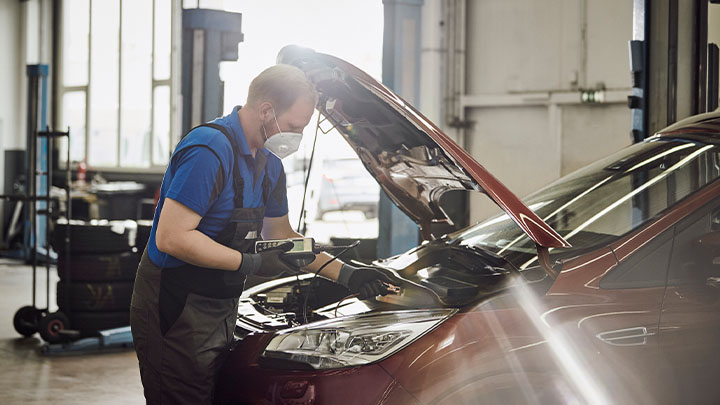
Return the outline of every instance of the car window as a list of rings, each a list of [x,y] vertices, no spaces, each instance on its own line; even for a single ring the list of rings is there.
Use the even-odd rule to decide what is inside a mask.
[[[657,139],[628,147],[617,153],[564,177],[526,198],[524,202],[574,247],[568,250],[554,250],[551,254],[570,254],[574,251],[604,245],[640,226],[689,195],[720,177],[720,147],[681,140]],[[482,247],[498,253],[522,269],[536,262],[535,244],[505,215],[499,215],[465,230],[451,235],[458,243]]]
[[[715,243],[710,243],[712,239],[720,240],[720,200],[717,200],[690,216],[676,227],[675,241],[673,247],[668,284],[674,285],[706,283],[709,278],[720,278],[720,250]]]
[[[600,287],[608,289],[655,287],[662,286],[666,283],[673,285],[705,283],[708,277],[720,277],[720,250],[712,246],[699,243],[700,239],[716,231],[720,237],[720,201],[715,201],[692,214],[677,225],[664,232],[609,272],[600,282]]]
[[[648,244],[643,247],[619,264],[600,280],[599,287],[606,289],[619,289],[638,288],[659,287],[664,286],[666,282],[673,241],[673,229],[670,229],[657,236]]]

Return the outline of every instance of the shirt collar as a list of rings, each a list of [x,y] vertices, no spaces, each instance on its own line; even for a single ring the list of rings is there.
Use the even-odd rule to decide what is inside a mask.
[[[238,111],[243,107],[238,105],[233,108],[232,112],[224,117],[223,116],[226,126],[230,128],[239,150],[242,155],[251,155],[251,153],[239,118]],[[257,150],[266,156],[269,152],[264,148],[260,148]]]

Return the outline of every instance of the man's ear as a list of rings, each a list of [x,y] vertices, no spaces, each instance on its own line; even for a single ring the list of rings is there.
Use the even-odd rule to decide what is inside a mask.
[[[258,110],[259,114],[262,121],[266,121],[272,118],[273,110],[272,104],[270,102],[264,101],[266,102],[263,102],[259,105]]]

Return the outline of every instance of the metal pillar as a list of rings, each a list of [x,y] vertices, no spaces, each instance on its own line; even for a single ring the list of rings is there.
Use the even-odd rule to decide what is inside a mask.
[[[384,8],[384,24],[382,80],[384,84],[392,89],[408,102],[414,105],[418,104],[420,89],[420,66],[421,12],[424,0],[383,0]],[[379,257],[386,257],[403,252],[417,245],[419,238],[417,225],[398,209],[385,194],[381,192],[378,217],[379,221],[379,231],[377,251]]]
[[[712,80],[708,80],[707,33],[708,0],[633,0],[633,39],[630,43],[630,65],[633,87],[632,94],[628,99],[628,104],[632,111],[632,138],[634,142],[639,142],[665,127],[686,117],[706,111],[706,94],[712,91]],[[648,214],[649,206],[646,194],[633,197],[633,223]],[[638,185],[647,182],[648,174],[641,171],[633,175],[633,182]]]
[[[634,0],[633,5],[633,39],[629,42],[630,66],[632,85],[632,94],[628,99],[628,105],[631,110],[631,138],[634,143],[640,142],[648,136],[646,129],[647,127],[647,113],[646,115],[647,104],[645,95],[648,84],[647,64],[648,56],[646,43],[647,31],[647,0]]]
[[[642,80],[634,81],[633,95],[629,100],[629,104],[633,111],[633,140],[640,141],[666,126],[689,116],[705,111],[705,97],[707,86],[707,0],[634,0],[633,42],[631,40],[631,70],[634,76],[642,76]],[[642,55],[642,61],[633,55]]]
[[[707,87],[707,104],[706,102],[707,111],[714,111],[718,108],[719,78],[719,73],[720,51],[717,44],[708,44],[708,54],[707,59],[708,63]]]
[[[47,106],[49,65],[28,65],[26,69],[28,80],[27,105],[27,132],[25,162],[25,195],[47,196],[49,188],[47,175],[48,169],[48,146],[47,139],[37,137],[38,128],[45,128],[47,124]],[[38,246],[38,241],[46,241],[47,221],[37,221],[38,212],[47,212],[47,201],[28,201],[25,213],[24,256],[26,260],[36,260],[39,248],[47,258],[50,254],[49,246]]]
[[[213,119],[223,114],[224,85],[219,76],[219,62],[224,61],[234,61],[238,59],[238,43],[244,39],[241,30],[241,14],[218,10],[200,9],[184,9],[182,13],[183,36],[182,41],[182,92],[183,98],[182,131],[183,135],[194,126]]]

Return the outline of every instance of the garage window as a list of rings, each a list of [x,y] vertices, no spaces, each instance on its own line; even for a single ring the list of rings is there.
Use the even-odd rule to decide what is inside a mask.
[[[172,5],[170,0],[64,0],[62,4],[60,90],[59,105],[61,128],[70,128],[70,157],[73,162],[85,161],[93,168],[161,168],[166,165],[170,154],[171,102],[171,27]],[[65,143],[59,156],[67,156]]]

